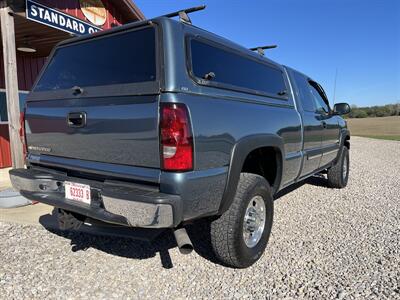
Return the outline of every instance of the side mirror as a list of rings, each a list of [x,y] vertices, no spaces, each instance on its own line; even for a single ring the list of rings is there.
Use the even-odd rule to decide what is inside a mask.
[[[333,112],[334,114],[339,115],[344,115],[350,113],[351,109],[349,104],[345,103],[337,103],[334,105]]]

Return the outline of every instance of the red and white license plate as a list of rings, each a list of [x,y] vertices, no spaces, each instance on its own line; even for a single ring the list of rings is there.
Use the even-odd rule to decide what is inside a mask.
[[[72,182],[64,182],[65,192],[65,198],[89,204],[91,203],[91,199],[90,186],[88,185],[80,184]]]

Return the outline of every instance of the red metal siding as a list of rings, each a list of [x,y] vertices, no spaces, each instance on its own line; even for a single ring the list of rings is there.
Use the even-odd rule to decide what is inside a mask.
[[[2,168],[11,167],[12,163],[10,147],[8,125],[2,124],[0,124],[0,168]]]
[[[30,91],[36,79],[36,78],[44,64],[47,58],[35,58],[27,56],[22,56],[17,53],[17,62],[18,82],[19,90]],[[0,88],[5,90],[5,82],[4,71],[3,56],[0,52]]]
[[[24,56],[17,56],[18,74],[18,80],[19,90],[25,90],[30,91],[39,73],[45,62],[46,58],[35,58]]]

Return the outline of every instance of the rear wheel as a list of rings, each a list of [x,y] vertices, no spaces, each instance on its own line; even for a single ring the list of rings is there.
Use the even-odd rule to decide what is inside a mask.
[[[327,176],[328,180],[328,185],[333,188],[343,188],[347,186],[349,174],[349,152],[348,148],[344,146],[342,149],[340,156],[336,164],[329,169],[328,170]]]
[[[270,187],[268,183],[262,176],[246,173],[241,173],[239,182],[234,200],[230,207],[219,219],[215,220],[211,223],[211,241],[214,252],[217,258],[225,265],[237,268],[243,268],[253,265],[262,255],[266,247],[271,231],[273,219],[273,200]]]

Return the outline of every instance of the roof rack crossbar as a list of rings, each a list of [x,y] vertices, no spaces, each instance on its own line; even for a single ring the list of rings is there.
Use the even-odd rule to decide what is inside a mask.
[[[174,17],[179,16],[180,20],[180,21],[191,24],[191,21],[188,15],[190,13],[196,12],[197,11],[204,10],[206,7],[206,5],[202,5],[200,6],[194,7],[181,10],[164,15],[162,16],[165,17],[170,18]]]
[[[248,49],[252,51],[257,51],[259,54],[264,56],[265,53],[264,50],[269,49],[277,48],[277,45],[269,45],[265,46],[261,46]]]

